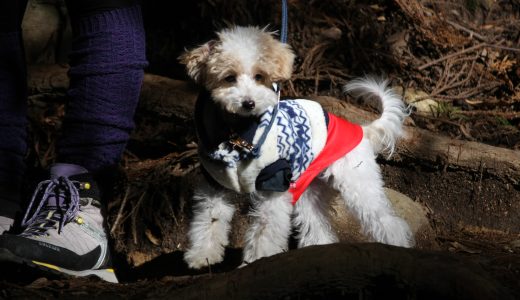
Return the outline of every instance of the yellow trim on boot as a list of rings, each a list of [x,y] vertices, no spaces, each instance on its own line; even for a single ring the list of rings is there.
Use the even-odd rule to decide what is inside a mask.
[[[35,264],[39,265],[52,269],[59,271],[60,271],[62,270],[58,267],[54,265],[46,263],[35,261],[31,261]]]
[[[35,261],[31,261],[35,264],[39,265],[52,269],[59,271],[61,271],[61,269],[57,266],[51,264]],[[112,268],[111,268],[104,269],[104,270],[111,273],[115,273],[115,270]]]

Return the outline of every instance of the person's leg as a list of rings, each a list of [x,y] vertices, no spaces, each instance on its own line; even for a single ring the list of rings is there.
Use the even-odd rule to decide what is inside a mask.
[[[57,145],[57,162],[81,165],[90,172],[96,172],[118,163],[134,126],[133,118],[139,95],[146,63],[145,52],[145,40],[140,9],[135,4],[135,0],[82,0],[84,1],[72,0],[66,3],[70,7],[74,38],[70,55],[70,87],[68,93],[69,101],[65,116],[62,136]],[[84,3],[86,7],[80,7],[80,3]]]
[[[12,0],[8,1],[0,1],[0,234],[8,230],[13,223],[14,217],[19,207],[19,190],[23,174],[25,170],[24,158],[27,149],[26,136],[26,114],[27,110],[26,103],[26,69],[22,39],[21,26],[27,0]]]
[[[77,276],[95,275],[107,281],[118,282],[111,267],[102,211],[103,204],[98,186],[93,179],[92,174],[117,164],[129,138],[143,77],[143,70],[146,65],[144,37],[140,8],[132,1],[72,0],[68,2],[73,30],[73,41],[70,57],[70,87],[68,93],[69,100],[62,129],[62,135],[57,144],[57,163],[50,168],[50,180],[44,181],[37,187],[23,221],[24,231],[19,235],[0,235],[0,258],[15,260]]]

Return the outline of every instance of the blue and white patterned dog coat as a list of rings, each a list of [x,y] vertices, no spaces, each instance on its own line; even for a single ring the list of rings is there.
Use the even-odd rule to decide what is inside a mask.
[[[272,107],[258,118],[242,118],[235,116],[236,120],[229,125],[230,116],[221,116],[222,111],[209,97],[209,93],[205,92],[197,101],[195,117],[199,142],[199,152],[202,165],[209,175],[222,186],[240,193],[249,193],[259,190],[287,191],[292,183],[296,182],[329,142],[328,137],[328,122],[330,117],[338,118],[325,112],[319,103],[304,99],[280,101],[277,109]],[[248,150],[230,143],[230,136],[237,136],[251,146]],[[355,135],[355,146],[359,142],[363,133]],[[360,133],[360,127],[348,122]]]

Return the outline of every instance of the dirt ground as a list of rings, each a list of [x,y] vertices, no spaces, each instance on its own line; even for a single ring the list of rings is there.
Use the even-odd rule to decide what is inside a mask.
[[[351,1],[327,0],[317,1],[289,0],[289,42],[297,54],[294,76],[285,86],[284,96],[332,96],[368,110],[372,109],[341,93],[341,85],[352,78],[366,74],[386,75],[415,109],[410,121],[412,126],[458,140],[473,141],[513,150],[520,150],[520,1],[480,0],[450,1]],[[239,263],[241,249],[230,249],[225,263],[210,271],[196,272],[188,270],[181,259],[190,207],[192,179],[198,165],[193,128],[187,116],[152,113],[143,108],[136,113],[137,126],[121,166],[113,178],[116,186],[108,212],[116,264],[124,289],[89,279],[64,279],[17,266],[1,266],[12,273],[1,272],[0,281],[0,298],[86,296],[92,287],[120,297],[146,297],[152,289],[179,289],[202,282],[215,273],[230,273]],[[429,249],[462,257],[477,264],[516,297],[520,299],[520,175],[502,179],[488,172],[485,167],[475,170],[415,159],[398,157],[380,160],[386,185],[429,207],[429,221],[436,234]],[[199,0],[182,2],[144,1],[143,8],[147,37],[148,73],[186,81],[184,70],[176,59],[183,50],[205,42],[213,36],[215,30],[230,24],[268,26],[275,31],[279,28],[280,1]],[[36,83],[29,99],[31,106],[32,168],[35,172],[48,166],[54,159],[53,142],[59,129],[64,105],[64,87],[59,85],[43,93]],[[235,224],[236,229],[245,224]]]

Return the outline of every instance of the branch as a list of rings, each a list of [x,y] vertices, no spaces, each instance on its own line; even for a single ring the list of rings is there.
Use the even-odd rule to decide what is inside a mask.
[[[486,43],[481,43],[465,49],[459,51],[442,57],[438,59],[434,60],[419,67],[418,66],[418,70],[423,70],[433,65],[438,64],[438,63],[449,59],[466,53],[474,51],[483,47],[488,46],[488,44]]]

